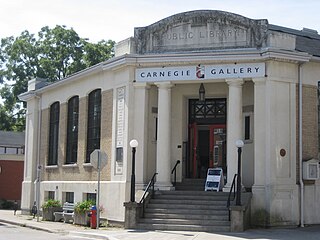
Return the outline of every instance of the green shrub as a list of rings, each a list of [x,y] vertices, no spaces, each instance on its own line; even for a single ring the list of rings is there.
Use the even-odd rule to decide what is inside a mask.
[[[47,209],[51,207],[60,207],[62,206],[60,201],[58,200],[49,199],[42,205],[42,209]]]
[[[5,200],[6,199],[1,199],[0,202],[0,209],[12,209],[14,204],[13,202]]]
[[[95,202],[91,200],[85,200],[87,201],[79,202],[75,205],[75,212],[78,213],[83,213],[92,209],[91,208],[94,204],[95,206]]]

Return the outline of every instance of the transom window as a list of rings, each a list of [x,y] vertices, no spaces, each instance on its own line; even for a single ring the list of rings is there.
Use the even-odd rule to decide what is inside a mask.
[[[189,122],[191,123],[204,124],[222,124],[226,122],[226,100],[227,99],[224,98],[220,99],[207,99],[204,101],[200,101],[197,99],[193,99],[189,100]]]
[[[98,89],[93,91],[89,94],[88,105],[88,118],[87,139],[87,143],[86,162],[90,162],[90,154],[96,149],[100,149],[100,139],[101,117],[101,91],[102,90]]]
[[[49,137],[48,156],[48,165],[57,165],[58,159],[58,151],[59,131],[59,120],[60,110],[60,106],[59,102],[54,102],[50,107],[50,111],[49,130]]]
[[[76,163],[77,161],[78,141],[78,131],[79,111],[79,97],[77,96],[73,96],[68,102],[68,107],[67,132],[67,136],[66,157],[66,163],[69,164]]]

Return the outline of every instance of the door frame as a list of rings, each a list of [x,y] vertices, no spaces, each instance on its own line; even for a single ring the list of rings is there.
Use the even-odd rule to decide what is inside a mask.
[[[198,136],[199,127],[207,127],[209,132],[209,155],[208,164],[209,168],[215,167],[214,166],[214,153],[215,141],[215,137],[214,133],[215,129],[219,129],[223,128],[226,132],[226,124],[214,124],[200,125],[196,123],[191,123],[193,124],[189,124],[189,158],[188,156],[189,161],[187,164],[187,176],[191,177],[192,178],[197,178],[198,164],[199,159],[198,158],[198,145],[199,141]]]

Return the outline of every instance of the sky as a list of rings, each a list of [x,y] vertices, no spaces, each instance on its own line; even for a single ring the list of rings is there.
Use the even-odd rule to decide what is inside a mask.
[[[269,23],[300,30],[305,27],[316,30],[320,33],[320,0],[200,0],[49,0],[0,0],[0,39],[11,36],[19,36],[23,30],[27,30],[31,33],[37,34],[43,26],[48,26],[52,28],[58,25],[64,25],[75,30],[81,38],[88,38],[90,42],[97,42],[101,40],[107,40],[111,39],[118,42],[134,35],[134,27],[143,27],[175,14],[188,11],[204,9],[219,10],[235,13],[253,19],[268,19]]]

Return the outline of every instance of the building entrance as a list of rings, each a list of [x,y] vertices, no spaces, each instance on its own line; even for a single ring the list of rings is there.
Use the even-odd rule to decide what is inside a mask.
[[[197,100],[189,100],[189,146],[187,166],[187,178],[206,178],[207,168],[220,167],[224,170],[224,176],[226,176],[226,122],[226,99],[208,99],[208,100],[201,102]]]

